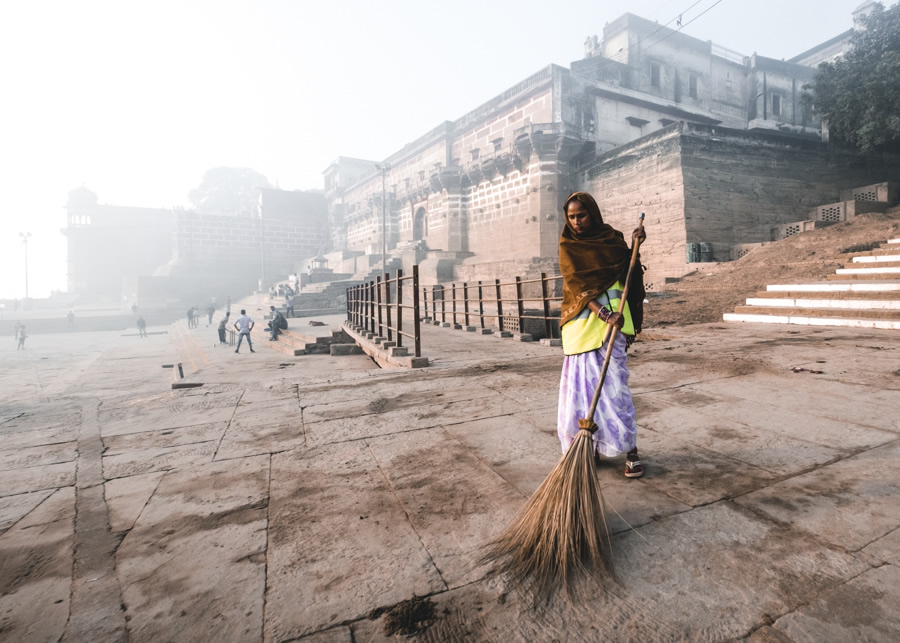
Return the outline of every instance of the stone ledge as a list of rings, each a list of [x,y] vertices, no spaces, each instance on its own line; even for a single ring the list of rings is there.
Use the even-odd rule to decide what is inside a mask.
[[[359,328],[346,320],[342,325],[342,329],[355,343],[362,352],[369,355],[383,368],[422,368],[430,365],[427,357],[418,357],[408,356],[408,347],[397,347],[395,342],[384,341],[377,343],[373,340],[366,337],[367,333],[366,329]]]

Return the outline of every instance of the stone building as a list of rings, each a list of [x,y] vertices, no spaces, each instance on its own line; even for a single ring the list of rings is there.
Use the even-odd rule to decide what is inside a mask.
[[[340,157],[324,172],[333,252],[328,257],[336,272],[358,274],[381,254],[381,247],[405,266],[417,261],[424,281],[491,279],[552,267],[556,260],[563,199],[576,188],[593,192],[610,223],[629,231],[644,210],[651,235],[643,255],[650,269],[647,280],[658,286],[693,269],[685,260],[685,243],[709,243],[715,259],[730,259],[732,245],[769,239],[771,225],[805,218],[810,207],[837,200],[840,190],[859,183],[887,180],[893,169],[847,153],[838,156],[853,169],[835,166],[835,153],[822,141],[821,122],[800,101],[802,86],[813,78],[815,69],[807,63],[849,37],[846,32],[828,46],[793,62],[737,53],[628,13],[606,25],[601,38],[588,38],[584,57],[567,68],[551,64],[454,121],[446,121],[380,162]]]
[[[96,194],[83,186],[69,192],[67,204],[67,227],[62,230],[67,238],[68,292],[80,294],[82,301],[106,301],[119,302],[134,295],[138,276],[151,273],[170,258],[174,223],[172,211],[163,209],[143,208],[100,204]]]
[[[228,296],[250,292],[295,270],[302,258],[312,256],[329,247],[327,214],[324,194],[320,191],[290,191],[260,188],[257,211],[250,216],[178,209],[149,209],[98,204],[97,196],[84,187],[70,192],[68,205],[68,224],[64,231],[68,238],[69,292],[79,295],[82,301],[96,300],[137,302],[143,310],[159,310],[189,304],[205,304],[212,298],[221,302]]]

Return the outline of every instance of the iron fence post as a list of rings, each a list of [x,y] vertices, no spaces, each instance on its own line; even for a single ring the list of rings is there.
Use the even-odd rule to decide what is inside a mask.
[[[550,318],[550,312],[547,288],[547,274],[542,272],[541,275],[541,287],[543,306],[543,310],[545,329],[545,336],[548,338],[552,338]]]
[[[518,321],[519,333],[524,333],[524,307],[521,277],[516,275],[515,279],[516,283],[517,311],[518,313]]]
[[[413,303],[414,313],[414,353],[415,357],[421,357],[420,334],[420,326],[419,303],[418,292],[419,294],[419,283],[418,264],[413,264],[413,287],[414,299]],[[425,307],[427,311],[427,298]]]
[[[397,316],[397,346],[402,348],[402,325],[403,317],[402,300],[403,274],[402,269],[398,269],[396,278],[397,284],[396,292],[397,294],[396,300]]]

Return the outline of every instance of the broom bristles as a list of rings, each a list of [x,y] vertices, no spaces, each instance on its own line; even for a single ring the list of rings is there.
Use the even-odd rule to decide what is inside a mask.
[[[599,581],[605,577],[616,580],[611,558],[611,545],[602,493],[594,468],[592,432],[583,424],[568,450],[511,523],[488,548],[480,561],[489,566],[490,573],[507,575],[513,583],[522,587],[532,596],[535,604],[547,603],[562,588],[570,598],[577,598],[587,579]]]

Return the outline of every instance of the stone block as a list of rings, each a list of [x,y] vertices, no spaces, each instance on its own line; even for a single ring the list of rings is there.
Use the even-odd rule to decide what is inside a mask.
[[[363,354],[363,349],[354,343],[349,343],[343,344],[335,343],[330,345],[330,355],[335,356],[356,355]]]
[[[562,343],[561,339],[555,338],[544,338],[540,340],[540,344],[544,346],[557,347],[561,347]]]
[[[440,326],[444,328],[448,328],[452,325],[448,322],[442,322]]]
[[[516,341],[525,342],[531,342],[535,340],[532,335],[528,333],[513,333],[512,336]]]
[[[479,329],[475,326],[466,326],[465,328],[466,332],[475,332]]]
[[[509,338],[513,337],[513,333],[509,331],[504,330],[500,330],[496,335],[497,337],[502,338]]]
[[[389,349],[389,356],[394,357],[404,357],[408,355],[408,347],[393,347]]]
[[[386,341],[381,344],[382,349],[388,349],[392,348],[396,346],[396,342],[392,341]]]

